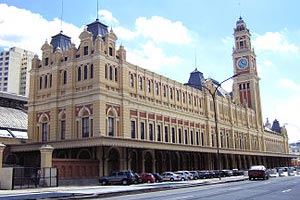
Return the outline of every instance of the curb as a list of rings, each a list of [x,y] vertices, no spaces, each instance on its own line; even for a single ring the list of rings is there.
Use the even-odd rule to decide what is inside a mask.
[[[68,196],[68,199],[89,199],[103,197],[101,198],[107,197],[120,196],[125,195],[146,193],[160,191],[176,189],[184,188],[201,186],[208,185],[223,184],[233,182],[238,182],[248,180],[248,178],[244,178],[240,179],[226,180],[210,181],[206,181],[199,183],[189,184],[178,186],[165,186],[158,188],[148,188],[133,190],[120,191],[114,192],[104,193],[84,194],[74,194],[74,196]],[[58,199],[63,199],[67,197],[62,197]]]

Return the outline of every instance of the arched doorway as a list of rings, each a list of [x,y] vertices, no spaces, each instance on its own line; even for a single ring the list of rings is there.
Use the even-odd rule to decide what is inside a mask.
[[[147,152],[144,156],[144,161],[145,159],[144,164],[145,168],[145,172],[151,172],[153,171],[152,166],[152,161],[153,163],[152,159],[153,160],[152,156],[150,152]]]
[[[171,155],[171,161],[172,171],[178,171],[179,170],[178,167],[178,156],[176,152],[172,152]]]
[[[116,149],[112,149],[109,151],[108,158],[108,171],[109,173],[113,171],[118,171],[120,168],[120,157],[119,153]]]
[[[163,169],[162,171],[162,156],[161,152],[157,152],[155,158],[156,156],[156,170],[158,173],[162,173]]]
[[[138,168],[138,164],[137,153],[136,151],[132,151],[130,157],[130,162],[131,170],[134,170],[132,171],[137,172]]]

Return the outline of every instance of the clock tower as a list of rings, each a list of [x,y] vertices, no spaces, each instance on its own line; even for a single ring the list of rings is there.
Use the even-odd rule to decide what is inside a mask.
[[[234,29],[234,37],[235,45],[233,49],[233,62],[234,74],[240,73],[241,74],[234,79],[233,89],[234,93],[234,101],[239,104],[246,106],[254,110],[256,114],[256,118],[258,127],[261,127],[263,123],[262,118],[261,104],[260,97],[259,82],[259,78],[257,73],[256,60],[256,56],[251,46],[251,35],[245,24],[241,16],[236,23],[236,27]]]

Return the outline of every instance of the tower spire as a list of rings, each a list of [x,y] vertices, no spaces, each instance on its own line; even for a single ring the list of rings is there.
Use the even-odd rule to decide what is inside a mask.
[[[96,20],[98,21],[99,20],[98,15],[98,8],[99,10],[98,6],[99,2],[98,4],[98,0],[97,1],[97,16]]]
[[[60,29],[61,27],[60,33],[64,32],[62,30],[62,25],[63,11],[63,0],[61,2],[61,24],[59,25],[61,25]]]

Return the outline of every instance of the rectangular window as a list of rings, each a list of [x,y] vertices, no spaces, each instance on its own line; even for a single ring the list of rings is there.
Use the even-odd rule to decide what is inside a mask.
[[[85,46],[84,49],[84,55],[88,55],[88,46]]]
[[[172,127],[172,143],[175,143],[175,129],[176,128]]]
[[[191,129],[190,134],[190,141],[193,146],[194,142],[193,131]]]
[[[188,132],[189,131],[185,130],[185,144],[188,144]]]
[[[45,58],[45,65],[46,67],[49,63],[49,58],[47,58],[49,57]]]
[[[42,123],[42,142],[43,142],[47,141],[48,131],[48,124],[46,123]]]
[[[142,122],[141,121],[140,128],[141,139],[145,139],[145,124],[146,123]]]
[[[61,134],[61,140],[64,140],[65,138],[65,133],[66,125],[66,121],[64,120],[62,120],[60,124],[61,124],[60,130]]]
[[[168,142],[168,126],[165,126],[165,142]]]
[[[112,56],[113,55],[113,51],[112,47],[109,47],[109,55]]]
[[[82,119],[82,137],[89,137],[89,117],[85,117],[83,118]]]
[[[149,140],[153,140],[153,124],[149,124]]]
[[[108,124],[109,122],[108,127],[108,132],[109,136],[114,136],[114,118],[110,117],[108,119]]]
[[[131,121],[131,138],[136,138],[136,128],[135,121]]]
[[[199,132],[197,130],[196,135],[196,145],[199,145]]]
[[[180,129],[178,129],[178,143],[181,144],[182,142],[182,130]]]
[[[205,132],[201,132],[201,145],[204,146],[205,146],[204,133]]]
[[[159,125],[157,125],[157,141],[161,141],[161,126]]]
[[[93,119],[90,119],[90,129],[91,127],[90,132],[92,134],[90,134],[92,138],[93,134]]]

